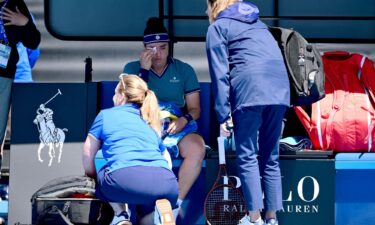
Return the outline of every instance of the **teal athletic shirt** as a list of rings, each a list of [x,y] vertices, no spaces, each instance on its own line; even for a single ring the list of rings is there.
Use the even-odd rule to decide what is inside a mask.
[[[147,83],[149,88],[154,91],[159,101],[164,102],[171,102],[175,103],[178,107],[183,108],[185,105],[185,100],[184,96],[193,92],[200,91],[200,86],[195,72],[192,67],[188,64],[181,61],[177,59],[169,58],[168,60],[168,64],[163,74],[159,77],[152,69],[149,71],[149,75]],[[138,75],[140,71],[140,61],[134,61],[125,65],[123,72],[129,74],[133,74]]]
[[[146,166],[163,167],[169,170],[168,163],[162,155],[165,148],[156,132],[141,118],[139,107],[134,104],[126,104],[121,106],[117,106],[112,108],[103,110],[97,115],[89,132],[89,135],[100,141],[104,158],[107,160],[107,164],[109,171],[113,171],[122,168],[134,166]]]

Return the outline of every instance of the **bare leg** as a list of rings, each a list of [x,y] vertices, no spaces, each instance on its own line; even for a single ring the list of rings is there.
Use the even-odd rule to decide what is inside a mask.
[[[258,210],[254,210],[256,211],[249,211],[249,215],[251,222],[254,222],[258,220],[261,216],[260,211]]]
[[[189,134],[182,139],[179,144],[180,154],[183,159],[183,161],[179,170],[179,199],[183,200],[199,175],[201,170],[202,164],[205,154],[204,140],[199,135],[195,134]]]
[[[276,219],[277,217],[276,212],[274,211],[266,211],[265,218],[267,220],[272,219]]]

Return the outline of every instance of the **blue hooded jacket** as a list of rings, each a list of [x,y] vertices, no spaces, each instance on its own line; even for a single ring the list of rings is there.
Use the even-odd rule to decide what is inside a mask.
[[[290,93],[288,77],[286,69],[281,52],[275,40],[264,23],[259,20],[259,9],[254,4],[243,2],[237,2],[224,9],[217,17],[216,21],[211,24],[208,29],[206,39],[206,47],[209,67],[215,100],[215,109],[220,123],[225,122],[229,118],[232,107],[233,113],[245,107],[253,106],[272,105],[282,105],[289,106],[290,102]]]

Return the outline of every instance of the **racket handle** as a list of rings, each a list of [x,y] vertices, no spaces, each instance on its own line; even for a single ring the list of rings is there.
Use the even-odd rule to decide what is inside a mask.
[[[232,144],[231,148],[232,146],[232,151],[236,151],[235,140],[234,136],[234,132],[232,129],[231,134],[231,146]]]
[[[217,138],[218,144],[219,158],[219,162],[220,166],[221,164],[225,164],[226,163],[225,160],[225,145],[224,143],[226,138],[221,136]]]

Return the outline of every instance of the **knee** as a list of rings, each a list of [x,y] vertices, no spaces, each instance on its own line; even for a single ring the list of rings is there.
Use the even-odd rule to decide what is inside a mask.
[[[204,158],[206,153],[204,142],[202,138],[198,135],[195,135],[197,136],[184,140],[185,142],[180,144],[180,152],[181,156],[185,159],[187,158],[198,161],[199,162],[203,161]]]
[[[190,154],[192,158],[196,159],[197,161],[202,162],[205,157],[206,153],[206,151],[204,145],[196,144],[195,147],[192,147],[193,150],[191,154]]]

